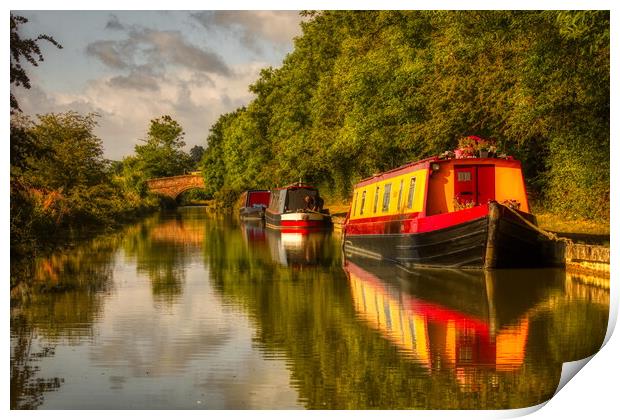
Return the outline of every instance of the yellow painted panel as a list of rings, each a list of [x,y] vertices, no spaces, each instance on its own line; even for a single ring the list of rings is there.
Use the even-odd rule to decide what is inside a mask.
[[[495,169],[495,191],[496,201],[500,202],[507,200],[515,200],[519,202],[521,211],[529,212],[529,208],[521,168],[517,167],[503,167],[498,164]]]
[[[387,325],[385,307],[385,296],[379,293],[375,290],[374,296],[376,300],[377,319],[379,327],[383,332],[387,332]]]
[[[454,211],[454,206],[453,201],[454,193],[453,162],[441,162],[439,170],[431,174],[429,181],[429,189],[427,203],[427,216],[430,216]]]
[[[401,319],[400,306],[399,302],[393,299],[388,300],[391,325],[391,333],[400,343],[402,340],[402,330]]]
[[[412,329],[413,321],[411,315],[406,312],[404,313],[403,328],[403,339],[404,347],[408,350],[413,351],[415,343]]]
[[[427,169],[420,169],[415,171],[386,179],[354,189],[354,197],[356,197],[356,203],[352,203],[351,208],[355,210],[354,214],[350,214],[350,220],[371,217],[383,216],[414,212],[423,212],[426,188]],[[410,185],[412,176],[416,178],[414,193],[413,205],[411,209],[407,208]],[[387,211],[383,211],[383,201],[386,184],[391,184],[389,206]],[[378,202],[376,212],[374,210],[376,186],[379,186]],[[401,180],[403,184],[400,209],[398,207],[398,199]],[[359,214],[362,210],[361,203],[365,191],[365,199],[363,213]]]

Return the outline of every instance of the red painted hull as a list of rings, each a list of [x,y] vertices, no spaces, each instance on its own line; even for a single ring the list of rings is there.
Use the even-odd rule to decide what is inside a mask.
[[[345,227],[345,234],[358,235],[374,235],[388,233],[398,233],[407,234],[424,233],[447,228],[488,216],[489,209],[489,205],[480,205],[472,208],[450,213],[441,214],[427,217],[420,217],[418,213],[412,213],[394,216],[388,216],[372,217],[353,221],[347,220]]]
[[[317,213],[295,213],[275,214],[268,211],[266,213],[266,227],[271,229],[278,230],[285,233],[306,232],[312,232],[331,229],[332,225],[329,215],[320,215]]]

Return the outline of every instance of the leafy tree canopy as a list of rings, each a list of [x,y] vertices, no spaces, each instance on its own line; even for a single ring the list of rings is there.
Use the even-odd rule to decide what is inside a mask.
[[[314,183],[326,192],[346,199],[358,179],[455,148],[458,137],[475,134],[496,140],[504,151],[522,161],[531,196],[554,212],[585,217],[609,219],[609,11],[326,11],[304,13],[308,19],[302,23],[303,34],[295,40],[295,47],[279,68],[265,68],[250,88],[256,98],[235,113],[223,115],[212,129],[202,166],[207,186],[236,190],[285,184],[299,180]]]
[[[10,13],[10,79],[11,85],[22,86],[27,89],[31,89],[30,80],[25,70],[22,65],[22,59],[34,66],[38,66],[38,62],[44,61],[44,59],[37,41],[44,40],[49,42],[61,50],[62,46],[51,36],[42,34],[33,39],[29,38],[22,38],[18,32],[19,26],[28,22],[27,18]],[[19,107],[18,102],[12,92],[10,95],[10,105],[11,113],[21,111]]]

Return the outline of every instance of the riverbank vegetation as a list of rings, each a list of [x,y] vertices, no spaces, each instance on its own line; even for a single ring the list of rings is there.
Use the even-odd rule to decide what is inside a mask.
[[[67,245],[78,238],[117,227],[124,222],[172,203],[148,193],[145,181],[150,178],[172,176],[195,170],[204,150],[201,146],[196,146],[188,153],[184,152],[183,129],[177,121],[166,115],[151,120],[144,140],[134,148],[134,154],[116,162],[105,159],[102,142],[95,134],[99,116],[95,114],[82,115],[76,112],[52,113],[32,117],[22,113],[16,98],[11,91],[10,103],[11,109],[10,134],[11,153],[10,160],[10,221],[12,270],[22,270],[21,263],[40,252]],[[26,62],[35,66],[44,59],[38,42],[47,41],[58,47],[63,47],[50,35],[39,35],[34,38],[25,38],[19,35],[19,27],[27,23],[27,19],[11,14],[11,85],[30,89],[30,80],[22,64]]]
[[[347,200],[353,184],[364,177],[455,148],[457,139],[471,133],[496,140],[504,152],[522,161],[531,198],[546,211],[566,217],[609,221],[609,174],[610,154],[609,107],[609,13],[605,11],[367,11],[306,12],[302,34],[280,68],[265,68],[250,89],[256,98],[242,108],[224,115],[212,126],[202,167],[206,184],[222,202],[231,202],[230,197],[248,188],[268,188],[302,180],[319,186],[330,198]]]
[[[34,250],[56,246],[80,231],[110,227],[125,219],[156,209],[163,202],[147,193],[146,179],[175,175],[201,168],[205,180],[206,192],[187,196],[185,200],[214,198],[223,207],[231,207],[243,190],[278,186],[302,180],[320,187],[328,202],[348,203],[351,186],[363,177],[455,148],[457,139],[471,133],[496,140],[503,151],[523,161],[526,180],[536,208],[561,218],[593,220],[605,224],[609,222],[609,138],[609,13],[605,11],[476,11],[442,12],[420,11],[304,12],[303,32],[279,68],[264,68],[250,89],[256,97],[243,107],[221,116],[211,128],[205,144],[185,153],[182,127],[168,115],[151,120],[144,140],[123,161],[113,162],[103,158],[102,141],[94,133],[99,116],[65,112],[30,117],[22,115],[16,98],[11,93],[11,256],[30,256]],[[29,88],[30,84],[22,62],[34,65],[43,60],[38,42],[59,43],[46,34],[29,40],[19,36],[18,28],[28,20],[11,15],[11,85]]]
[[[96,123],[96,116],[67,113],[40,115],[36,122],[23,115],[14,115],[11,122],[11,256],[18,259],[32,255],[38,251],[69,243],[75,238],[90,232],[117,226],[119,222],[156,209],[159,204],[154,197],[142,196],[124,186],[120,178],[114,173],[114,165],[103,157],[101,140],[92,133]]]

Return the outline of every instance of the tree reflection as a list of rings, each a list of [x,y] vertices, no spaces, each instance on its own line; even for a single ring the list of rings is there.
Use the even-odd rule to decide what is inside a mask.
[[[103,236],[66,252],[59,253],[38,260],[30,267],[24,267],[24,272],[17,283],[11,290],[11,409],[34,409],[41,405],[44,399],[44,393],[58,389],[64,381],[62,378],[40,378],[37,362],[44,358],[53,356],[58,339],[73,342],[93,335],[93,324],[101,310],[103,296],[111,290],[112,265],[114,252],[119,243],[119,235]]]
[[[562,363],[577,355],[591,354],[603,343],[609,294],[603,293],[597,301],[570,298],[563,271],[508,271],[485,277],[482,273],[408,272],[388,266],[365,267],[356,277],[347,266],[345,273],[339,269],[337,258],[319,265],[282,266],[261,240],[253,248],[245,245],[242,237],[221,226],[213,226],[208,233],[210,240],[204,252],[217,289],[224,299],[240,305],[255,323],[256,345],[269,357],[284,357],[290,367],[292,382],[306,408],[346,409],[451,408],[516,408],[539,404],[552,396],[558,384]],[[338,256],[338,244],[334,239],[330,253]],[[566,310],[574,312],[571,320],[562,315]]]
[[[120,242],[120,234],[98,238],[68,251],[54,254],[36,261],[31,268],[24,272],[24,276],[11,291],[11,308],[19,311],[30,325],[46,338],[78,338],[92,335],[91,327],[101,309],[103,296],[112,289],[112,266],[115,252]]]
[[[183,285],[185,281],[185,267],[188,261],[201,249],[205,239],[205,228],[206,222],[203,211],[199,209],[191,209],[182,213],[168,213],[160,214],[145,221],[131,230],[124,244],[124,249],[127,256],[131,258],[135,258],[138,272],[145,275],[149,278],[154,299],[158,302],[170,305],[178,301],[183,292]]]
[[[40,369],[36,364],[41,358],[54,356],[54,346],[45,346],[39,351],[33,351],[34,332],[28,325],[24,316],[11,317],[11,335],[13,339],[11,349],[10,394],[10,409],[35,409],[41,405],[44,399],[43,393],[58,389],[64,381],[62,378],[40,378],[36,376]]]

